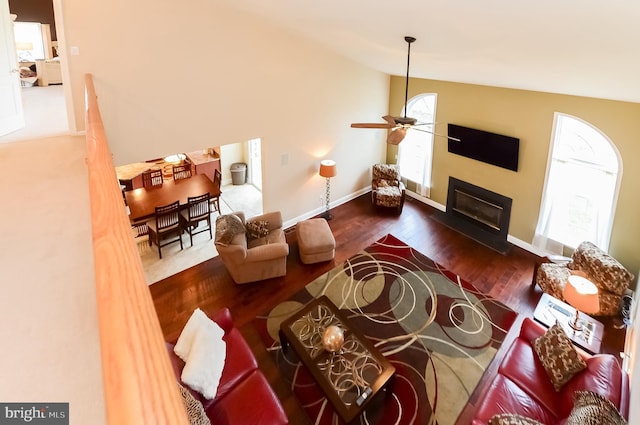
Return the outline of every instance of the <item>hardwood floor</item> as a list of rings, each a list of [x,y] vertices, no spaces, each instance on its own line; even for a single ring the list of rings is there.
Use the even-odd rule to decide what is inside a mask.
[[[336,255],[334,261],[312,265],[303,265],[299,259],[295,230],[287,229],[287,240],[290,245],[286,277],[242,285],[235,285],[218,257],[212,259],[154,284],[150,288],[162,330],[167,340],[175,340],[196,306],[209,314],[224,306],[229,308],[236,324],[249,343],[263,372],[280,398],[292,423],[310,423],[287,386],[280,378],[277,368],[266,351],[251,323],[252,319],[278,303],[284,301],[311,281],[389,233],[471,282],[480,290],[489,294],[523,315],[531,316],[541,294],[540,289],[531,285],[534,266],[539,259],[536,255],[514,246],[508,255],[502,255],[448,228],[431,218],[436,209],[408,197],[401,215],[376,211],[372,207],[368,193],[332,210],[333,218],[329,223],[336,240]],[[617,353],[622,349],[624,333],[607,326],[603,351]]]

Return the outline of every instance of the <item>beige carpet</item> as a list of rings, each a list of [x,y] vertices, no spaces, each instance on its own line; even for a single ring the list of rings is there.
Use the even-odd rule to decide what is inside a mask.
[[[172,275],[201,263],[216,256],[217,252],[208,232],[195,234],[192,247],[189,241],[189,235],[185,233],[182,237],[184,249],[180,251],[180,243],[175,243],[162,248],[163,259],[159,259],[157,246],[149,247],[147,236],[141,238],[138,242],[138,248],[142,262],[147,283],[152,284]],[[253,185],[222,186],[222,195],[220,204],[222,215],[235,211],[244,211],[247,218],[262,213],[262,195]],[[212,232],[215,237],[215,220],[220,215],[216,211],[212,216]]]
[[[0,143],[12,141],[28,140],[68,133],[68,124],[64,92],[63,85],[49,85],[51,86],[41,87],[36,86],[22,88],[22,95],[25,123],[25,128],[0,137]]]

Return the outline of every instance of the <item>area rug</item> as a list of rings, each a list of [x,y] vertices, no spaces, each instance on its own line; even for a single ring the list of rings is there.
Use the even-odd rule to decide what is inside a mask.
[[[501,303],[481,293],[469,283],[391,235],[387,235],[366,249],[310,283],[301,291],[256,319],[254,323],[296,397],[314,424],[338,424],[343,423],[305,367],[290,354],[283,356],[277,332],[281,322],[314,298],[326,295],[349,318],[350,322],[366,335],[396,368],[396,374],[387,392],[375,400],[354,423],[377,425],[388,424],[454,424],[518,314]]]

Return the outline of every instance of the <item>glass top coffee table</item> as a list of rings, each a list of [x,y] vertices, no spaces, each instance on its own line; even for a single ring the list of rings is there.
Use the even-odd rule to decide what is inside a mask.
[[[370,401],[388,382],[395,372],[395,368],[388,361],[368,340],[361,332],[352,325],[349,321],[325,295],[312,301],[303,308],[281,323],[279,332],[281,344],[284,354],[291,347],[312,375],[332,405],[345,422],[350,422],[362,413]],[[341,348],[334,352],[327,351],[323,344],[323,334],[327,327],[332,325],[339,327],[344,333],[344,342]]]

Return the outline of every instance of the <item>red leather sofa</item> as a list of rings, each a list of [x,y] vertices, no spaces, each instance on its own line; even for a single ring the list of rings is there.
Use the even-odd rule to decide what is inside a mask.
[[[288,424],[288,420],[280,402],[262,373],[259,369],[255,358],[250,348],[238,329],[234,325],[229,310],[224,308],[211,317],[225,332],[223,339],[226,344],[226,360],[215,398],[211,400],[205,399],[202,395],[183,384],[203,406],[206,414],[212,424],[221,425],[243,425],[247,424],[258,425],[273,425]],[[176,378],[179,382],[184,363],[174,352],[174,343],[166,343]]]
[[[487,424],[493,415],[501,413],[513,413],[522,415],[548,425],[563,424],[573,409],[573,395],[575,391],[588,390],[598,393],[613,402],[623,416],[628,417],[629,399],[629,389],[628,376],[623,372],[617,359],[612,355],[590,355],[580,352],[588,367],[580,372],[556,392],[533,348],[531,341],[545,333],[546,328],[526,317],[523,321],[519,336],[515,338],[504,358],[495,377],[491,382],[485,394],[481,396],[472,425]]]

